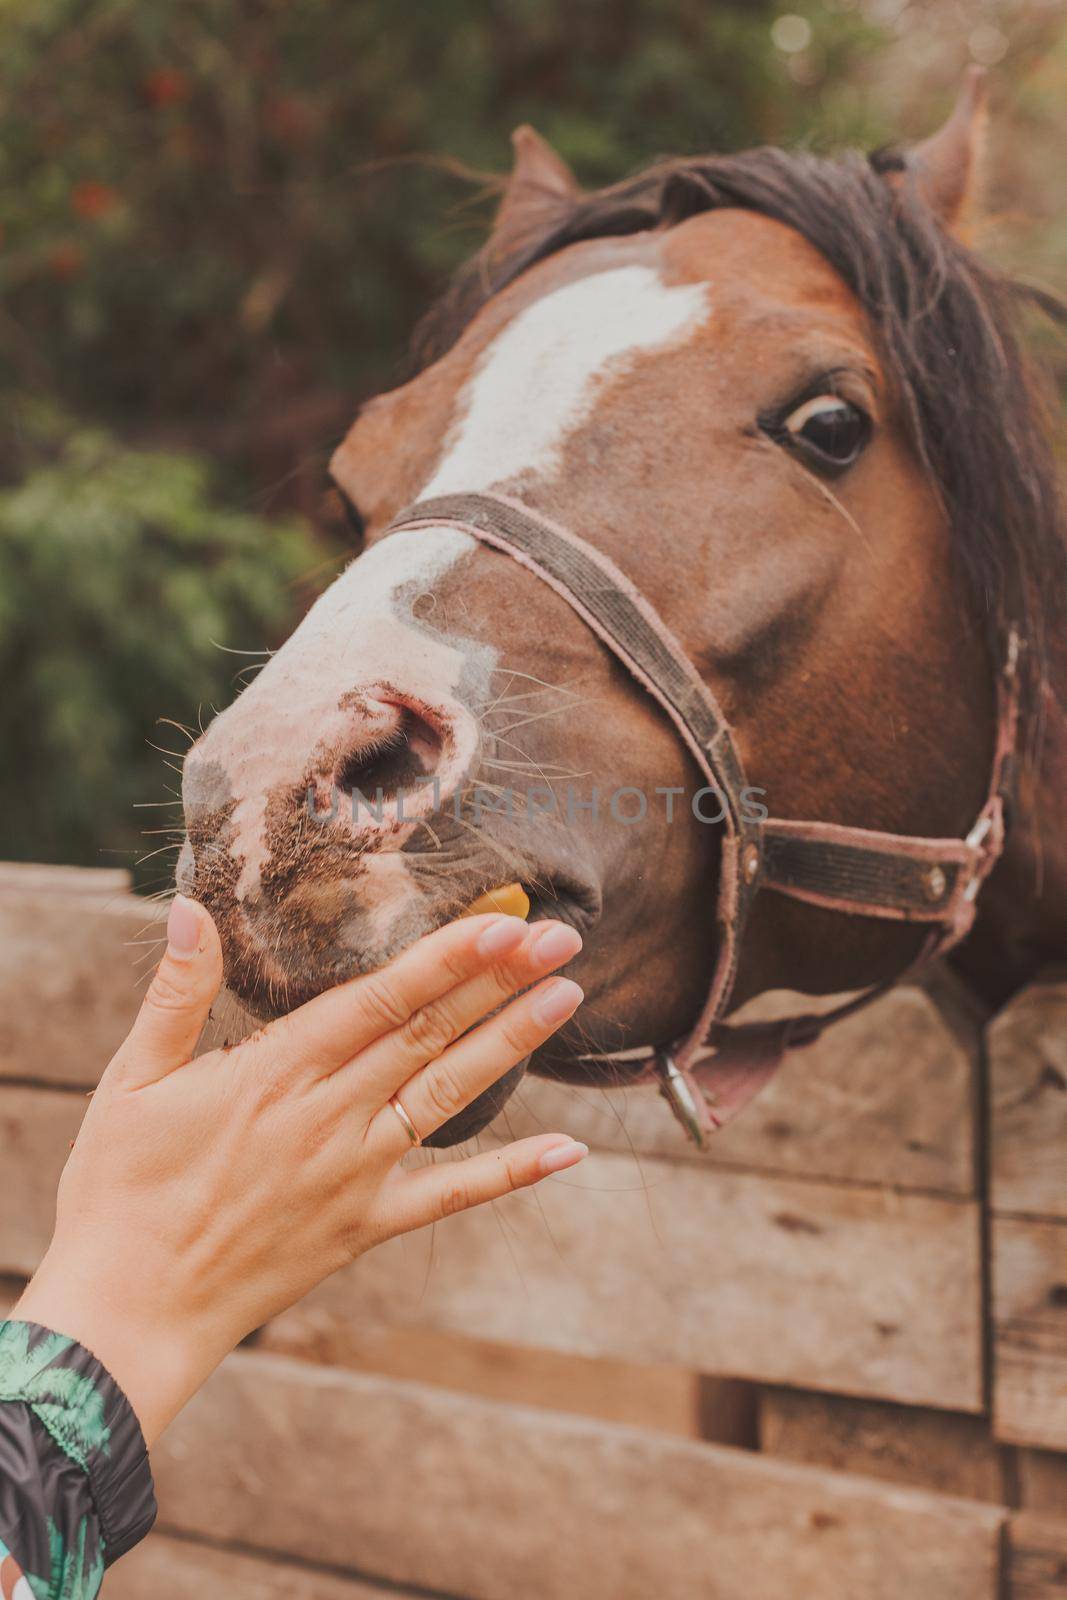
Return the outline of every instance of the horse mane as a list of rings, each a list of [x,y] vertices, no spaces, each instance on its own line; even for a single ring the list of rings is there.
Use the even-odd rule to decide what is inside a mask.
[[[733,155],[665,160],[616,185],[563,201],[543,230],[506,254],[489,245],[467,263],[416,330],[412,356],[421,368],[448,350],[483,305],[527,268],[577,242],[674,226],[695,213],[739,207],[776,219],[795,229],[817,249],[855,293],[871,324],[889,381],[897,394],[916,454],[937,489],[952,529],[954,548],[977,615],[1001,646],[1006,623],[1017,623],[1027,646],[1024,656],[1031,689],[1048,680],[1048,643],[1062,636],[1067,609],[1067,548],[1054,452],[1052,397],[1021,345],[1019,319],[1028,306],[1067,323],[1067,306],[1047,292],[996,271],[941,225],[923,198],[906,158],[895,150],[827,158],[765,147]]]

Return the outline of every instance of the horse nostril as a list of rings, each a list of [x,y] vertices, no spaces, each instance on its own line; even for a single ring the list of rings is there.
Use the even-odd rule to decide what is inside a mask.
[[[395,726],[360,745],[343,758],[336,770],[334,781],[337,788],[346,794],[355,791],[372,801],[394,799],[398,794],[427,784],[434,776],[440,764],[443,742],[441,734],[409,706],[396,707],[399,715]]]

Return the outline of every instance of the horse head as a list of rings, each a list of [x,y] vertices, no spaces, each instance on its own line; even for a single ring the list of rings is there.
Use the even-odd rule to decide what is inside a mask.
[[[383,961],[499,884],[522,883],[537,914],[566,918],[586,935],[576,974],[589,997],[578,1022],[535,1061],[534,1069],[582,1082],[627,1074],[626,1049],[671,1040],[699,1014],[717,953],[723,823],[677,729],[560,592],[450,518],[391,528],[404,506],[448,496],[498,495],[603,551],[670,630],[727,719],[756,804],[776,815],[904,835],[965,836],[986,799],[996,744],[997,633],[1008,616],[1026,637],[1025,665],[1040,675],[1048,572],[1063,565],[1050,463],[1012,326],[1011,289],[969,253],[958,232],[972,186],[981,92],[972,79],[950,123],[911,155],[830,160],[772,150],[664,163],[608,190],[583,195],[560,159],[528,128],[515,135],[516,161],[491,239],[420,332],[421,371],[406,385],[365,405],[331,463],[362,550],[233,705],[213,721],[185,760],[187,837],[178,882],[210,908],[223,934],[228,985],[255,1014],[272,1015]],[[766,893],[751,909],[730,1004],[775,987],[825,993],[881,982],[909,967],[928,929]],[[485,1125],[514,1078],[444,1130],[448,1143]]]

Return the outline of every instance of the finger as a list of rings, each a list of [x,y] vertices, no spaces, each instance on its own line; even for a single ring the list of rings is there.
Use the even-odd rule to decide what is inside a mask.
[[[329,1073],[380,1037],[402,1026],[417,1008],[424,1006],[516,949],[528,935],[527,925],[517,917],[488,915],[454,922],[422,938],[383,968],[324,992],[290,1014],[269,1025],[254,1041],[258,1067],[273,1062],[291,1073]]]
[[[206,908],[178,894],[171,903],[167,926],[168,943],[129,1035],[118,1051],[110,1069],[129,1081],[150,1082],[187,1063],[192,1055],[222,981],[222,954],[217,930]]]
[[[447,1049],[442,1055],[411,1077],[396,1094],[422,1140],[467,1106],[511,1068],[535,1050],[572,1016],[584,997],[581,988],[570,979],[554,978],[526,993]],[[374,1117],[368,1130],[368,1139],[384,1141],[385,1148],[401,1155],[409,1136],[392,1106],[387,1103]],[[360,1062],[354,1062],[333,1077],[343,1090],[349,1073],[359,1074]]]
[[[385,1188],[379,1206],[376,1230],[383,1239],[432,1223],[536,1183],[545,1177],[577,1165],[588,1153],[587,1146],[562,1134],[547,1134],[524,1139],[494,1151],[481,1153],[466,1159],[396,1173]]]
[[[423,1066],[440,1055],[478,1021],[500,1007],[514,995],[575,957],[582,947],[581,935],[568,925],[554,921],[535,924],[528,937],[511,955],[435,1000],[415,1010],[401,1027],[383,1036],[360,1054],[358,1062],[359,1083],[369,1110],[376,1110]]]

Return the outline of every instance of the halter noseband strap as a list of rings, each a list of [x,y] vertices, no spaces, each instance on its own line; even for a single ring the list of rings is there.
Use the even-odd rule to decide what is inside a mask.
[[[770,819],[752,800],[729,722],[682,647],[647,600],[607,555],[559,524],[501,493],[464,493],[423,499],[400,514],[387,531],[445,524],[458,529],[511,556],[561,596],[666,712],[720,802],[724,827],[717,912],[718,953],[705,1005],[694,1028],[668,1049],[650,1048],[590,1059],[645,1065],[637,1080],[657,1080],[672,1109],[698,1145],[742,1107],[770,1077],[786,1050],[810,1043],[832,1022],[862,1007],[898,980],[877,984],[828,1013],[799,1015],[770,1023],[728,1024],[721,1021],[734,989],[746,923],[755,898],[763,888],[842,913],[925,924],[931,929],[915,967],[955,945],[972,928],[978,892],[1002,852],[1019,713],[1018,634],[1010,629],[1006,659],[998,683],[998,728],[989,795],[966,839],[914,838],[827,823]]]

